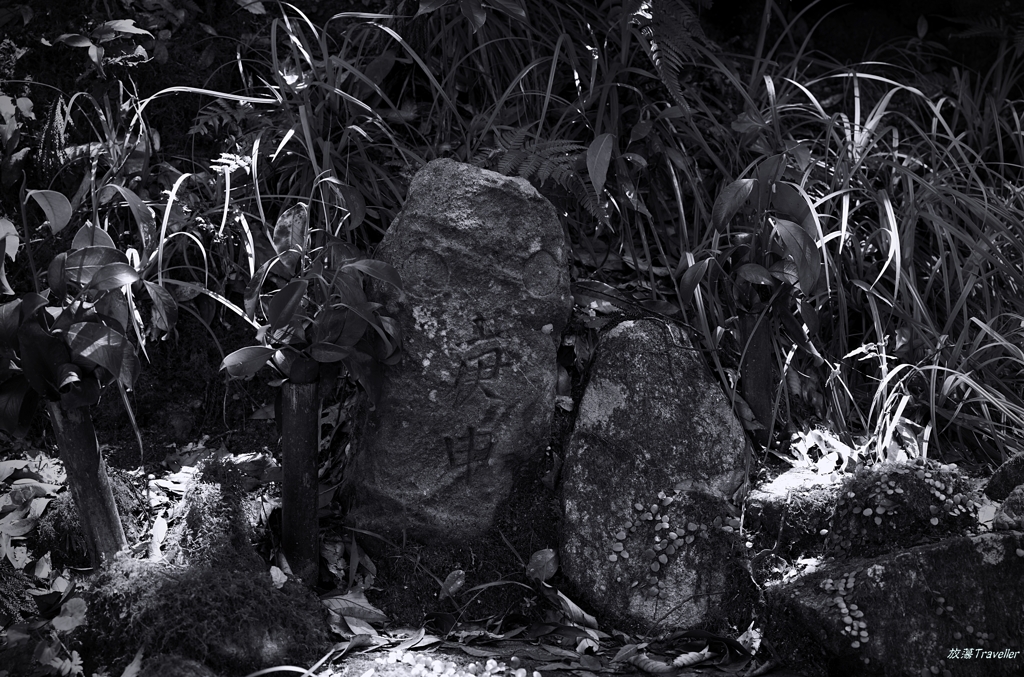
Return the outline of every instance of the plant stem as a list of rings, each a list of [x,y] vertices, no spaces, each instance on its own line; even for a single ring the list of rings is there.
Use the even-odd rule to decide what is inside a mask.
[[[22,184],[20,192],[20,208],[26,256],[29,265],[31,278],[33,283],[33,291],[39,294],[39,281],[34,261],[31,245],[31,239],[29,231],[25,207],[27,196],[26,185],[27,179],[25,173],[22,171]]]

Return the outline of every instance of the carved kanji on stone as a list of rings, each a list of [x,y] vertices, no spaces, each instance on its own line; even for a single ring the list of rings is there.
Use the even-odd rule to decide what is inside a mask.
[[[388,534],[403,531],[422,539],[460,540],[482,533],[491,525],[495,508],[508,494],[522,461],[545,447],[552,418],[557,374],[556,350],[571,308],[565,236],[553,207],[527,182],[448,160],[429,162],[413,179],[403,210],[390,227],[376,253],[379,258],[395,266],[403,278],[405,297],[401,299],[389,286],[373,283],[367,294],[399,322],[404,338],[402,363],[386,370],[377,408],[366,411],[358,433],[358,448],[343,490],[350,501],[349,523]]]
[[[469,425],[465,434],[455,438],[449,437],[444,437],[450,467],[464,469],[463,477],[467,483],[471,483],[474,467],[488,464],[494,444],[492,432],[479,430]]]

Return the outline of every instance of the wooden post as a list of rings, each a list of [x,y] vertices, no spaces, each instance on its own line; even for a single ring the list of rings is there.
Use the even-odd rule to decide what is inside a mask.
[[[287,380],[282,386],[281,414],[282,418],[283,482],[282,493],[282,540],[283,552],[294,574],[308,585],[315,585],[318,574],[318,511],[319,487],[317,471],[317,461],[319,434],[319,381],[315,380],[311,383],[295,383]]]
[[[90,412],[87,406],[66,410],[57,402],[47,402],[47,411],[56,436],[61,458],[65,466],[72,495],[85,537],[93,566],[99,566],[105,558],[109,560],[119,551],[128,547],[103,459],[100,453]]]
[[[741,393],[759,423],[764,426],[764,430],[751,431],[752,437],[763,445],[769,445],[768,433],[774,419],[774,411],[773,398],[776,381],[774,375],[769,317],[762,317],[757,313],[740,311],[740,351],[746,350],[740,368]]]

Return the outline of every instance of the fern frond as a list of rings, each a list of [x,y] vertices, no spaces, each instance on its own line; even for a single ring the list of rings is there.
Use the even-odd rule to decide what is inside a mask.
[[[951,37],[962,39],[983,38],[998,38],[1005,37],[1007,33],[1007,27],[1002,21],[990,16],[984,16],[975,18],[969,21],[964,29],[951,34]]]
[[[631,0],[626,7],[631,20],[638,28],[641,34],[647,41],[648,54],[673,99],[685,110],[689,112],[680,81],[680,75],[687,62],[693,62],[699,51],[698,46],[714,47],[704,33],[690,0]],[[701,6],[710,7],[714,0],[700,0]]]
[[[545,183],[551,181],[567,193],[592,216],[602,218],[601,208],[584,178],[577,169],[577,164],[588,148],[571,140],[538,140],[530,137],[527,130],[520,128],[503,133],[499,131],[494,134],[498,148],[488,156],[495,172],[510,176],[517,176],[527,179],[543,192]]]

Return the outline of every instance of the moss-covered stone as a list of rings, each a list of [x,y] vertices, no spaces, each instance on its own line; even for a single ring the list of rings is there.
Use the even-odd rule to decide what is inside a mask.
[[[993,474],[987,483],[984,492],[990,498],[997,501],[1003,500],[1018,486],[1024,483],[1024,451],[1016,454],[1003,463]]]
[[[842,675],[846,677],[916,676],[925,674],[988,677],[1020,675],[1024,659],[1018,639],[1024,635],[1024,619],[1020,613],[1024,600],[1024,588],[1015,583],[1024,577],[1024,535],[1018,532],[1002,532],[952,538],[870,559],[832,560],[811,573],[765,589],[769,610],[765,634],[781,657],[807,675]],[[975,651],[991,654],[973,657]],[[969,647],[971,655],[962,654]]]
[[[282,663],[309,664],[328,646],[324,611],[318,600],[302,586],[289,582],[280,590],[274,588],[268,572],[246,572],[208,566],[182,567],[121,557],[104,566],[88,594],[91,659],[119,667],[143,647],[148,654],[165,653],[199,661],[226,675],[241,675]]]
[[[955,466],[922,459],[906,463],[886,463],[860,469],[843,484],[830,525],[830,530],[826,542],[826,553],[838,557],[873,556],[966,532],[976,525],[977,503],[973,500],[971,485]]]
[[[995,515],[993,521],[993,528],[1000,530],[1007,530],[1011,529],[1024,531],[1024,486],[1018,486],[1008,495],[1000,506]]]
[[[9,563],[6,558],[0,560],[0,626],[6,626],[13,622],[21,621],[29,616],[36,609],[25,591],[31,586],[28,577],[21,571],[15,570]]]
[[[177,561],[193,565],[214,564],[253,571],[265,568],[263,563],[251,545],[252,530],[243,508],[244,492],[244,476],[233,464],[224,460],[214,460],[204,464],[197,473],[195,480],[188,488],[182,500],[185,518],[176,534],[182,555]]]
[[[805,468],[793,468],[781,474],[772,481],[752,491],[745,500],[746,511],[744,529],[750,533],[755,553],[770,549],[780,556],[792,558],[820,554],[824,548],[824,539],[821,532],[828,529],[838,498],[841,484],[835,475],[823,476]]]
[[[560,553],[562,568],[583,604],[623,628],[670,628],[702,626],[709,630],[747,622],[758,597],[746,566],[744,549],[727,521],[739,514],[728,502],[745,477],[746,443],[742,430],[719,386],[712,381],[681,328],[660,321],[640,320],[620,322],[601,338],[564,464],[562,494],[564,512]]]

